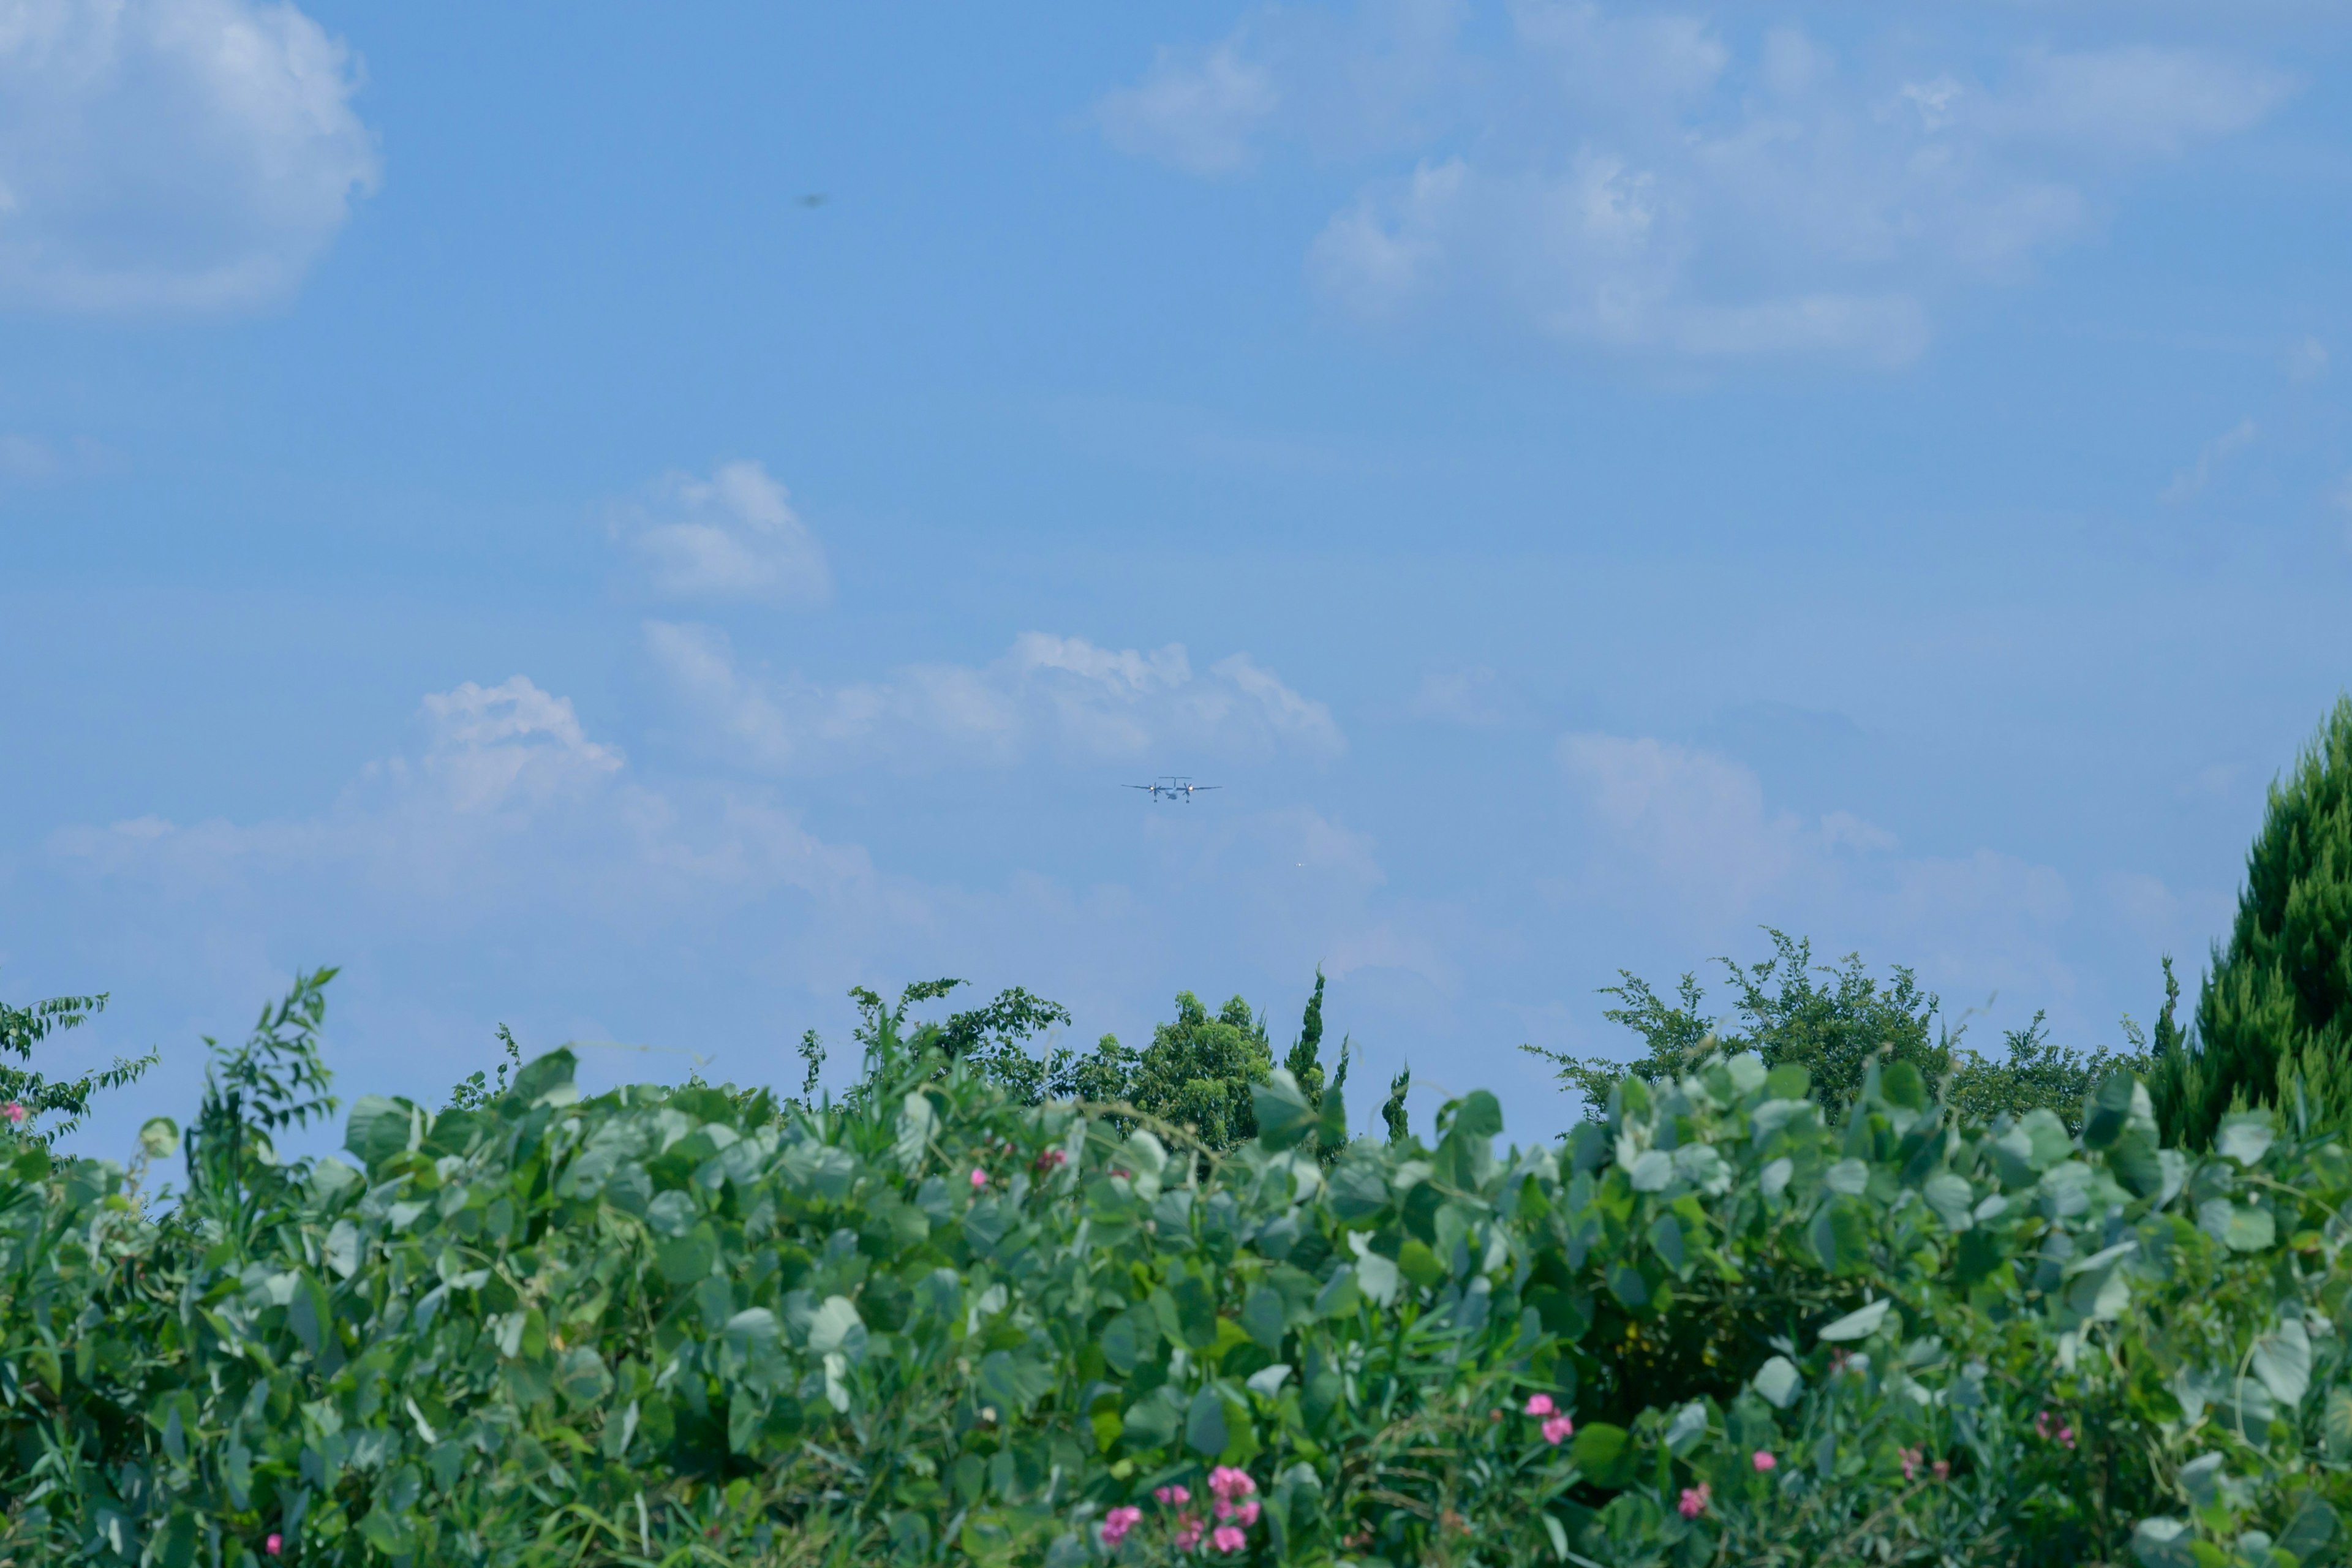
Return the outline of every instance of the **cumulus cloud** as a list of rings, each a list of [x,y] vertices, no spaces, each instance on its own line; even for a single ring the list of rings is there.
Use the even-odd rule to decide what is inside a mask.
[[[688,710],[744,761],[768,771],[823,770],[879,761],[903,768],[1011,764],[1034,754],[1148,763],[1165,754],[1337,756],[1346,743],[1327,706],[1301,695],[1244,654],[1234,654],[1197,673],[1181,644],[1149,651],[1108,649],[1082,638],[1024,632],[1001,658],[981,666],[909,665],[885,680],[825,687],[793,679],[772,679],[742,669],[724,635],[706,626],[651,622],[645,628],[646,647]]]
[[[1954,289],[2017,279],[2042,254],[2091,230],[2122,168],[2248,131],[2292,93],[2286,75],[2216,54],[2137,45],[2095,50],[2020,49],[1987,73],[1973,59],[1938,69],[1909,43],[1878,39],[1843,53],[1794,27],[1775,28],[1746,50],[1706,16],[1617,13],[1580,0],[1516,0],[1499,44],[1466,45],[1458,27],[1333,26],[1266,8],[1219,47],[1224,69],[1270,79],[1251,136],[1353,150],[1375,166],[1311,243],[1305,265],[1312,287],[1343,311],[1372,322],[1478,321],[1620,351],[1704,361],[1810,353],[1886,364],[1915,358],[1929,342],[1935,301]],[[1370,102],[1346,88],[1376,62],[1409,92]],[[1399,72],[1393,35],[1411,37],[1414,68]]]
[[[80,312],[202,312],[251,309],[286,297],[346,223],[353,199],[373,190],[380,171],[374,139],[352,109],[359,71],[346,47],[293,5],[237,0],[0,0],[0,302]]]
[[[807,606],[824,604],[831,595],[832,579],[821,543],[791,505],[786,490],[755,460],[720,464],[707,479],[676,472],[657,482],[648,501],[616,512],[612,530],[644,572],[648,585],[659,596],[681,600],[737,600]]]

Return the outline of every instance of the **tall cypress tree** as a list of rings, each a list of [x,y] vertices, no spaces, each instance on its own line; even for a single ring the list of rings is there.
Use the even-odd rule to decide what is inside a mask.
[[[2340,699],[2288,777],[2271,785],[2263,829],[2249,852],[2246,883],[2227,949],[2217,948],[2200,994],[2193,1040],[2159,1059],[2151,1085],[2166,1131],[2176,1142],[2197,1147],[2209,1142],[2223,1113],[2237,1106],[2308,1104],[2315,1114],[2338,1122],[2352,1121],[2352,695]]]

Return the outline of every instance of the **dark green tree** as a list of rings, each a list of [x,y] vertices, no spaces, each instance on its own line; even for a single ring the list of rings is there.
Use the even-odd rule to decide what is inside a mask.
[[[2225,1113],[2238,1106],[2305,1104],[2337,1124],[2352,1119],[2352,696],[2341,697],[2289,775],[2270,786],[2263,824],[2248,854],[2246,880],[2228,945],[2216,948],[2200,995],[2192,1040],[2168,1043],[2149,1085],[2168,1137],[2189,1147],[2204,1147]]]
[[[1265,1027],[1243,997],[1234,996],[1213,1016],[1196,995],[1189,991],[1177,994],[1175,1020],[1156,1026],[1152,1041],[1135,1062],[1128,1098],[1139,1110],[1192,1130],[1208,1148],[1223,1151],[1255,1136],[1256,1124],[1249,1086],[1267,1081],[1275,1063]]]
[[[103,994],[58,997],[19,1008],[0,1002],[0,1135],[20,1137],[46,1143],[74,1130],[87,1115],[95,1095],[132,1083],[160,1059],[154,1051],[138,1058],[117,1058],[111,1065],[67,1079],[57,1079],[6,1061],[9,1056],[29,1065],[35,1047],[56,1033],[79,1026],[105,1009],[109,997]]]

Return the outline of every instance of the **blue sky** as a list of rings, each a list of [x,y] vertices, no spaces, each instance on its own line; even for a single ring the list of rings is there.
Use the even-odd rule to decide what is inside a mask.
[[[1622,1052],[1598,986],[1764,952],[1764,923],[1916,971],[1985,1047],[2042,1008],[2067,1043],[2110,1043],[2156,1005],[2159,953],[2197,965],[2226,924],[2265,785],[2352,677],[2352,234],[2345,18],[2322,5],[1576,5],[535,8],[23,0],[0,12],[0,995],[110,989],[114,1005],[57,1063],[158,1046],[164,1067],[86,1141],[189,1102],[206,1034],[235,1035],[298,966],[338,963],[331,1043],[344,1089],[436,1093],[485,1059],[499,1020],[533,1047],[581,1038],[594,1076],[796,1077],[790,1043],[815,1026],[846,1070],[847,988],[948,973],[1066,1001],[1072,1043],[1145,1037],[1177,989],[1249,996],[1286,1041],[1318,962],[1365,1076],[1506,1089],[1514,1133],[1553,1131],[1573,1113],[1517,1045]],[[1225,786],[1193,805],[1154,805],[1118,785],[1171,772]]]

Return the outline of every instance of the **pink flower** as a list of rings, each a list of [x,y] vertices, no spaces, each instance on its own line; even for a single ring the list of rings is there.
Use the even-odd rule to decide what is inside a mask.
[[[264,1543],[266,1554],[273,1556],[281,1554],[283,1543],[281,1534],[274,1532],[267,1537]],[[19,1109],[12,1105],[9,1109],[15,1110]]]
[[[1524,1414],[1532,1417],[1549,1416],[1554,1414],[1556,1408],[1552,1400],[1548,1394],[1537,1394],[1529,1396],[1525,1404]]]
[[[1227,1499],[1252,1494],[1256,1490],[1253,1478],[1246,1471],[1235,1468],[1220,1466],[1213,1469],[1209,1480],[1210,1489],[1219,1499]]]
[[[1759,1472],[1769,1472],[1777,1468],[1777,1459],[1771,1452],[1767,1450],[1756,1450],[1751,1460],[1755,1469]]]
[[[1192,1500],[1189,1490],[1181,1485],[1162,1486],[1155,1489],[1154,1496],[1162,1505],[1181,1507]]]
[[[1173,1538],[1173,1544],[1179,1552],[1187,1552],[1193,1550],[1199,1543],[1202,1531],[1202,1522],[1192,1516],[1186,1515],[1180,1518],[1178,1529]]]
[[[1259,1518],[1260,1505],[1254,1498],[1244,1502],[1238,1510],[1238,1517],[1241,1524],[1244,1527],[1254,1527]]]
[[[1234,1505],[1225,1499],[1221,1497],[1213,1503],[1212,1512],[1216,1519],[1221,1521],[1232,1520],[1236,1510]]]
[[[1948,1461],[1942,1459],[1937,1459],[1930,1468],[1938,1483],[1948,1479],[1950,1467]]]
[[[0,1110],[0,1116],[4,1116],[10,1123],[19,1125],[26,1120],[27,1113],[20,1102],[12,1100]]]
[[[989,1178],[983,1170],[976,1168],[971,1172],[971,1180],[972,1185],[975,1189],[986,1186]]]
[[[2074,1436],[2070,1426],[2062,1425],[2058,1433],[2059,1439],[2071,1450],[2074,1446]]]
[[[1116,1548],[1133,1526],[1141,1521],[1141,1510],[1134,1506],[1120,1506],[1109,1510],[1106,1516],[1102,1529],[1103,1542],[1108,1547]]]
[[[1914,1479],[1922,1458],[1921,1449],[1914,1447],[1897,1450],[1904,1479],[1907,1481]]]
[[[1695,1519],[1706,1510],[1711,1499],[1711,1487],[1703,1481],[1697,1488],[1685,1489],[1680,1495],[1676,1509],[1686,1519]]]
[[[1539,1429],[1542,1436],[1549,1444],[1557,1446],[1574,1432],[1573,1421],[1565,1415],[1556,1415],[1543,1421]]]
[[[1242,1529],[1230,1525],[1222,1525],[1215,1529],[1211,1538],[1213,1547],[1220,1552],[1230,1553],[1242,1551],[1246,1544],[1246,1535]]]

